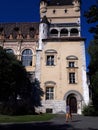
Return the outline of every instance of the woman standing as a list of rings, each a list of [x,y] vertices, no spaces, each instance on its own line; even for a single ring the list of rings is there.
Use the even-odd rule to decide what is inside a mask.
[[[66,122],[69,122],[67,121],[72,120],[72,116],[71,112],[70,107],[68,104],[66,107]]]

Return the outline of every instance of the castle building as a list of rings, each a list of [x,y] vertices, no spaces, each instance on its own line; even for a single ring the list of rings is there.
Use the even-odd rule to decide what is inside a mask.
[[[72,113],[82,114],[82,106],[89,103],[89,91],[87,82],[86,69],[85,45],[85,38],[81,37],[81,7],[80,9],[81,4],[79,0],[40,0],[40,23],[32,23],[34,22],[28,23],[4,23],[0,25],[0,46],[6,49],[7,52],[15,54],[19,60],[21,60],[26,69],[33,79],[35,78],[40,81],[40,87],[44,90],[44,95],[42,98],[42,106],[41,108],[42,112],[50,112],[52,113],[65,112],[65,108],[67,103],[69,103],[71,108]]]

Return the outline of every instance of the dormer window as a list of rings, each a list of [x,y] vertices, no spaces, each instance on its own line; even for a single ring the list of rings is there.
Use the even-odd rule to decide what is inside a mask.
[[[19,31],[19,27],[15,27],[14,29],[17,33]]]
[[[34,27],[30,27],[29,29],[30,31],[34,31],[35,30]]]
[[[3,30],[3,27],[0,27],[0,32],[4,31]]]
[[[60,5],[60,3],[58,2],[55,4]]]

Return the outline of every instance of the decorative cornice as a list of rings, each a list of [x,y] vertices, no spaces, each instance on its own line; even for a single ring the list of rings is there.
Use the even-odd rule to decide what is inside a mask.
[[[36,42],[38,40],[34,39],[0,39],[0,42]]]
[[[68,37],[64,38],[50,38],[44,39],[41,41],[46,42],[58,42],[63,41],[61,42],[66,41],[74,41],[72,42],[77,41],[85,41],[86,39],[85,38],[77,37]]]

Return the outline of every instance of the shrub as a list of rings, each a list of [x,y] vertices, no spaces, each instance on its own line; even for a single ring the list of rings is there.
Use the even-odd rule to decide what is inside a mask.
[[[83,108],[82,114],[86,116],[95,116],[96,114],[96,112],[94,106],[90,105],[85,105]]]
[[[7,115],[21,115],[34,114],[34,110],[33,106],[30,106],[32,105],[25,103],[27,102],[20,101],[15,104],[13,102],[11,103],[12,102],[4,103],[0,104],[0,114]]]

